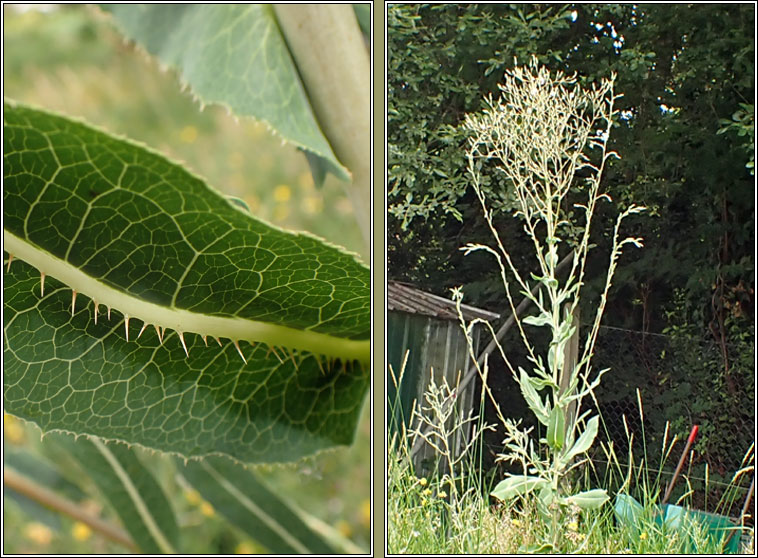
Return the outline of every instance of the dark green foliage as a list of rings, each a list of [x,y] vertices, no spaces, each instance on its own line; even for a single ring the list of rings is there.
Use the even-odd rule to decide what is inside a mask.
[[[464,258],[457,249],[467,242],[490,242],[478,202],[470,192],[465,174],[463,114],[482,109],[482,97],[495,91],[505,69],[527,62],[532,53],[553,71],[577,72],[582,83],[596,82],[616,71],[619,115],[609,146],[622,156],[606,170],[603,187],[616,203],[600,205],[593,240],[597,245],[586,276],[604,281],[612,218],[631,203],[649,207],[648,215],[628,220],[623,234],[644,237],[645,249],[625,254],[614,281],[604,324],[672,335],[676,364],[668,372],[670,385],[690,385],[689,404],[696,400],[699,413],[710,421],[700,437],[700,449],[714,455],[735,446],[724,434],[731,419],[728,409],[752,409],[751,364],[754,350],[754,300],[755,184],[752,176],[755,6],[748,4],[607,4],[523,5],[391,5],[388,16],[388,182],[389,192],[388,244],[390,277],[413,281],[443,296],[451,286],[464,284],[467,303],[499,311],[505,309],[498,269],[485,256]],[[519,220],[512,217],[508,186],[494,177],[488,187],[499,233],[524,270],[536,265]],[[641,364],[626,378],[645,385],[662,381]],[[583,317],[594,315],[597,287],[590,282]],[[674,409],[670,400],[651,391],[651,407]]]

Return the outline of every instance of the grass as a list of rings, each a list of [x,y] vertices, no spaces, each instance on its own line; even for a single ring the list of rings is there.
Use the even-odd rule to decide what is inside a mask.
[[[539,514],[534,498],[525,498],[508,506],[490,499],[489,492],[498,479],[487,479],[480,469],[475,444],[470,445],[465,455],[453,454],[444,444],[436,443],[441,452],[438,473],[427,476],[417,476],[410,449],[418,435],[435,441],[440,432],[450,432],[450,425],[440,424],[425,433],[419,429],[421,408],[428,421],[445,417],[441,412],[446,401],[439,393],[452,394],[453,390],[444,384],[426,392],[422,405],[414,405],[410,427],[400,426],[390,433],[388,460],[387,498],[388,554],[514,554],[518,553],[593,554],[722,554],[722,541],[709,536],[698,522],[684,521],[680,529],[661,521],[658,504],[666,488],[661,468],[649,476],[647,450],[643,430],[642,455],[638,456],[626,451],[620,455],[616,448],[605,446],[599,448],[605,456],[606,467],[600,471],[588,463],[574,482],[587,488],[605,487],[612,496],[611,503],[592,511],[569,510],[568,515],[555,528]],[[629,494],[642,505],[637,522],[622,524],[616,518],[613,503],[617,493]],[[736,486],[743,477],[749,478],[754,472],[752,447],[716,509],[729,508],[737,496]],[[691,504],[693,492],[685,471],[679,480],[689,489],[674,503],[686,508]],[[660,449],[662,463],[669,461],[676,440],[665,436]],[[754,552],[753,529],[747,531],[750,543],[742,552]],[[475,417],[472,417],[479,433],[487,426]],[[397,378],[391,369],[392,381],[401,382],[404,371]],[[451,461],[458,464],[452,472],[448,465]],[[390,416],[397,402],[390,402]],[[633,448],[633,438],[629,435],[629,448]]]

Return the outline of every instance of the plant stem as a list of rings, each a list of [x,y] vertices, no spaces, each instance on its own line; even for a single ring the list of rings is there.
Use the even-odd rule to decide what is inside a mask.
[[[366,247],[370,249],[371,148],[370,63],[352,6],[348,4],[338,5],[276,4],[274,11],[304,83],[319,124],[338,158],[352,173],[352,185],[346,189],[364,238]]]
[[[139,549],[126,532],[114,525],[86,512],[76,504],[67,499],[62,497],[50,490],[35,483],[26,477],[5,466],[4,468],[4,485],[40,504],[47,508],[60,512],[87,525],[107,538],[132,550],[138,551]]]

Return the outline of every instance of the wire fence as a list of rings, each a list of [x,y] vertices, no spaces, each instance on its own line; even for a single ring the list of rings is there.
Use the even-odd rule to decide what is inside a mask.
[[[752,451],[755,438],[755,391],[754,346],[734,346],[720,347],[712,343],[603,326],[600,331],[593,359],[594,369],[611,368],[597,393],[597,403],[604,425],[598,437],[607,443],[612,442],[619,456],[628,461],[629,451],[638,460],[644,455],[648,474],[656,476],[663,487],[667,485],[685,447],[685,442],[693,426],[698,424],[699,430],[686,462],[686,481],[679,481],[671,499],[672,504],[685,491],[691,490],[691,505],[703,510],[737,516],[755,471],[748,471],[735,480],[735,476],[746,464],[746,455]],[[595,465],[603,465],[603,456],[595,454]]]

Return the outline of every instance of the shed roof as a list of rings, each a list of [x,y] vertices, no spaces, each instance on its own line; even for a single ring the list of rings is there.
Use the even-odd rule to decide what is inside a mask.
[[[451,300],[420,290],[408,284],[389,280],[388,285],[387,301],[389,311],[398,311],[444,319],[453,320],[458,320],[455,302]],[[498,319],[499,314],[491,312],[461,303],[461,309],[464,319],[468,321],[477,318],[488,320]]]

